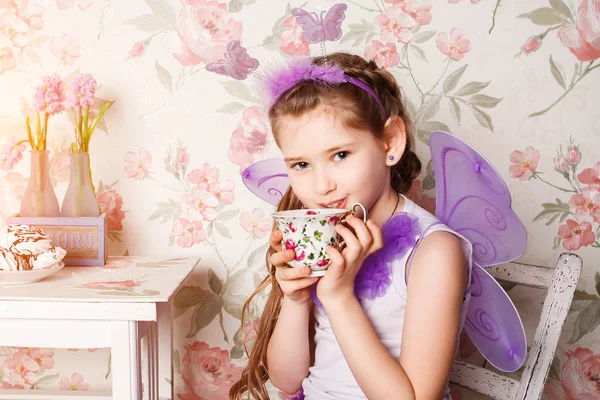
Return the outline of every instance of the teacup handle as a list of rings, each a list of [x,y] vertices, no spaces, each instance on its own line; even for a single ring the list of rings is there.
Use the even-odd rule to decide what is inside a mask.
[[[360,203],[359,204],[358,202],[353,204],[350,210],[349,215],[354,215],[356,214],[355,209],[356,207],[360,207],[363,212],[363,222],[366,223],[368,217],[367,216],[367,211],[365,207]],[[346,246],[346,244],[344,240],[340,241],[338,246],[340,253]],[[341,222],[345,222],[345,217],[343,217]]]

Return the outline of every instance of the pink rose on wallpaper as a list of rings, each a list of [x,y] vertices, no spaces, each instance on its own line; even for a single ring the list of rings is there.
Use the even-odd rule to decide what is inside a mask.
[[[561,225],[558,229],[557,235],[563,239],[563,246],[566,250],[573,251],[577,250],[582,247],[588,246],[594,243],[595,239],[595,235],[592,229],[592,225],[588,222],[583,222],[579,223],[571,219],[567,219],[565,224]]]
[[[448,3],[452,4],[456,4],[461,2],[463,0],[448,0]],[[476,4],[480,2],[482,0],[470,0],[472,4]]]
[[[267,147],[269,134],[270,130],[266,112],[263,108],[256,106],[252,106],[244,110],[242,119],[239,123],[230,140],[229,159],[237,165],[243,169],[255,161],[255,157],[263,153]]]
[[[3,47],[5,48],[0,49],[0,75],[7,71],[14,69],[17,65],[16,57],[15,59],[12,49],[8,47]]]
[[[229,205],[233,203],[235,198],[233,192],[235,185],[233,181],[227,179],[222,182],[216,182],[208,186],[208,191],[212,193],[222,204]]]
[[[408,14],[404,12],[400,5],[395,5],[386,9],[386,12],[378,16],[375,20],[375,25],[380,28],[382,42],[393,42],[398,41],[404,43],[409,43],[411,35],[411,30],[414,26],[415,22]]]
[[[17,145],[15,139],[13,135],[8,135],[4,144],[0,145],[0,169],[4,171],[8,171],[13,169],[23,158],[23,153],[26,148],[24,144]]]
[[[66,64],[70,65],[74,64],[81,55],[81,48],[75,41],[75,37],[69,34],[65,34],[61,37],[53,37],[50,42],[50,49],[54,56],[58,58],[62,62]]]
[[[562,368],[560,381],[551,381],[546,384],[544,394],[551,400],[591,400],[600,398],[600,355],[594,354],[590,349],[584,348],[578,348],[573,351],[566,352],[567,359]]]
[[[130,289],[139,286],[139,284],[137,281],[129,280],[125,280],[123,281],[104,281],[88,282],[80,285],[77,287],[92,289]]]
[[[50,160],[50,176],[53,187],[59,182],[65,182],[69,180],[70,172],[70,168],[69,149],[66,149],[54,154]]]
[[[208,344],[204,342],[193,341],[193,344],[185,346],[185,355],[182,361],[181,366],[182,377],[184,382],[185,393],[178,395],[179,399],[184,400],[195,400],[212,399],[216,400],[227,399],[229,389],[239,378],[243,368],[231,362],[229,352],[216,347],[210,348]]]
[[[594,222],[592,221],[600,222],[600,190],[595,187],[584,187],[581,192],[574,195],[568,201],[569,206],[575,210],[575,216],[578,220],[583,221]]]
[[[281,22],[281,27],[284,28],[278,38],[280,43],[280,50],[289,55],[310,55],[309,43],[304,40],[304,33],[301,26],[297,22],[294,16],[290,15]]]
[[[415,22],[421,25],[428,25],[432,19],[432,15],[430,11],[432,8],[432,4],[431,0],[407,0],[403,6],[403,10],[414,19]]]
[[[570,24],[565,24],[561,26],[557,32],[559,39],[576,57],[580,61],[590,61],[600,58],[600,3],[596,0],[579,0],[576,21],[576,25]]]
[[[26,384],[31,385],[35,384],[37,380],[37,372],[39,371],[40,367],[34,359],[30,357],[26,349],[21,349],[16,351],[11,358],[7,358],[4,362],[4,367],[8,375],[10,383],[22,385]]]
[[[126,164],[124,168],[126,174],[128,178],[132,178],[136,180],[142,180],[148,177],[149,171],[152,161],[152,156],[149,151],[142,147],[138,150],[137,154],[131,151],[127,152],[124,157],[125,162]]]
[[[55,364],[54,358],[54,353],[55,353],[54,349],[48,348],[30,348],[28,351],[29,356],[36,362],[37,362],[40,367],[46,370],[53,368]]]
[[[422,182],[419,180],[414,180],[411,188],[407,194],[407,197],[414,201],[418,205],[432,214],[435,214],[436,203],[436,199],[430,197],[423,192],[422,186]]]
[[[524,152],[516,150],[511,153],[509,157],[510,161],[513,163],[509,168],[509,173],[512,178],[517,178],[523,181],[531,179],[539,164],[540,156],[539,151],[528,145]]]
[[[84,378],[82,374],[78,373],[73,373],[70,378],[66,376],[61,376],[60,383],[60,389],[70,391],[88,391],[92,389],[89,383],[84,383]]]
[[[205,241],[207,237],[203,227],[202,222],[198,220],[190,221],[184,218],[179,218],[178,222],[172,227],[172,233],[175,237],[178,245],[183,248],[188,248]]]
[[[587,185],[598,187],[600,188],[600,162],[597,162],[593,168],[587,168],[582,171],[577,177],[580,182]]]
[[[205,188],[200,186],[195,186],[191,192],[183,196],[182,201],[186,208],[187,216],[192,220],[199,220],[203,219],[209,222],[215,221],[217,215],[216,210],[219,204],[219,200]]]
[[[436,41],[436,45],[443,54],[450,57],[455,60],[459,60],[463,59],[465,54],[471,50],[471,42],[464,38],[464,30],[457,28],[453,28],[450,33],[440,32],[438,35]]]
[[[272,227],[272,220],[265,216],[264,210],[256,208],[250,213],[247,211],[243,211],[240,216],[240,224],[244,230],[253,235],[259,238],[265,237],[271,231]]]
[[[56,3],[57,3],[57,7],[62,10],[68,9],[72,7],[76,4],[80,5],[79,6],[80,10],[84,10],[91,6],[95,1],[95,0],[57,0]]]
[[[373,40],[370,46],[366,47],[365,52],[365,58],[375,61],[377,65],[381,68],[389,68],[397,65],[400,61],[400,57],[397,51],[395,43],[387,43],[385,44],[377,40]]]
[[[218,168],[214,167],[210,167],[209,163],[204,163],[200,169],[196,168],[191,171],[187,176],[188,181],[193,184],[197,185],[199,187],[205,188],[218,182],[219,176],[220,174]]]
[[[5,389],[3,390],[14,389],[24,389],[24,386],[20,384],[16,384],[14,385],[6,381],[2,381],[1,383],[0,381],[0,390]]]
[[[124,211],[122,210],[123,202],[122,196],[117,193],[115,189],[109,186],[105,186],[102,190],[97,192],[96,197],[102,213],[107,213],[107,229],[110,231],[122,231],[123,227],[122,222],[125,217]]]
[[[26,35],[29,31],[29,27],[26,22],[17,15],[15,10],[11,9],[3,13],[0,17],[0,31],[4,32],[7,38],[17,47],[24,47],[26,43]]]
[[[177,20],[177,32],[171,32],[163,37],[165,46],[183,66],[192,66],[204,62],[215,62],[221,59],[226,51],[227,44],[231,41],[240,39],[242,30],[242,23],[229,18],[226,4],[215,1],[201,0],[183,0],[183,8]]]

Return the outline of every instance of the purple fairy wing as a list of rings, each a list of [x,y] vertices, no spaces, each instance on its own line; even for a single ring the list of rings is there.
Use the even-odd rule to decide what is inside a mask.
[[[527,237],[525,228],[511,207],[511,198],[507,187],[499,174],[485,158],[465,142],[446,132],[436,131],[430,135],[430,147],[436,183],[436,217],[452,229],[466,237],[473,245],[474,261],[483,266],[497,265],[511,261],[521,256],[525,250]]]
[[[304,10],[299,8],[291,9],[291,14],[295,17],[298,24],[302,27],[304,34],[304,38],[306,42],[313,43],[318,43],[326,41],[327,37],[321,21],[319,17],[315,13],[310,13]]]
[[[513,371],[519,368],[525,360],[526,340],[521,319],[508,295],[482,267],[509,262],[521,256],[525,250],[527,237],[525,228],[511,207],[511,198],[507,187],[499,174],[483,156],[465,142],[446,132],[436,131],[430,135],[430,148],[436,183],[436,217],[469,240],[473,246],[473,268],[470,289],[472,293],[464,329],[485,358],[500,370]]]
[[[327,40],[332,41],[336,41],[340,39],[342,35],[341,25],[345,17],[345,11],[347,8],[346,4],[341,3],[333,5],[323,19],[323,27],[325,34]]]
[[[475,346],[495,368],[505,372],[513,372],[519,369],[525,361],[527,350],[527,343],[524,328],[516,308],[504,290],[494,278],[483,268],[476,264],[473,264],[470,287],[471,297],[464,325],[464,329]]]
[[[225,60],[221,60],[213,63],[207,64],[206,69],[209,71],[219,74],[229,76],[235,79],[240,80],[246,79],[249,74],[258,68],[259,64],[257,60],[249,56],[246,49],[242,46],[238,39],[228,42],[227,51],[225,55]]]
[[[247,167],[242,173],[242,181],[250,191],[260,198],[275,206],[277,205],[289,187],[289,181],[287,173],[287,168],[282,158],[276,158],[259,161]]]

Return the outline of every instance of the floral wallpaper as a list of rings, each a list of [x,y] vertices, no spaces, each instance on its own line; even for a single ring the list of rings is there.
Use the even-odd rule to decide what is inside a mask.
[[[252,196],[244,187],[239,173],[252,162],[278,155],[264,110],[251,79],[239,81],[209,73],[205,66],[222,58],[230,41],[241,40],[251,56],[267,63],[297,55],[320,54],[321,48],[308,46],[290,10],[300,6],[316,12],[330,8],[333,1],[199,0],[0,0],[0,224],[17,211],[29,178],[29,150],[26,143],[25,117],[32,115],[32,96],[42,77],[56,73],[66,82],[81,72],[92,73],[99,83],[97,99],[114,101],[90,143],[92,173],[98,202],[107,214],[111,255],[169,256],[202,256],[202,261],[175,299],[175,399],[227,399],[227,390],[239,375],[245,358],[240,334],[253,338],[252,323],[240,328],[241,307],[246,297],[265,274],[264,262],[271,207]],[[428,134],[437,129],[451,131],[479,149],[503,175],[512,193],[514,209],[527,226],[530,240],[521,261],[552,267],[560,253],[569,250],[582,256],[585,268],[544,390],[545,399],[600,399],[600,268],[595,262],[600,250],[600,138],[600,8],[599,0],[348,0],[341,41],[327,44],[326,51],[344,50],[357,53],[392,71],[402,86],[418,140],[417,151],[426,166],[409,195],[430,212],[435,209],[435,188],[428,150]],[[82,390],[110,388],[109,352],[104,349],[51,349],[0,347],[0,388]],[[60,202],[69,180],[68,153],[74,127],[64,112],[51,120],[48,133],[51,179]],[[522,316],[530,339],[535,331],[545,292],[514,286],[509,291]],[[471,343],[462,338],[459,356],[483,364]],[[478,397],[453,387],[454,399],[469,399]],[[252,310],[252,319],[260,318],[260,302]],[[287,398],[273,387],[272,398]]]

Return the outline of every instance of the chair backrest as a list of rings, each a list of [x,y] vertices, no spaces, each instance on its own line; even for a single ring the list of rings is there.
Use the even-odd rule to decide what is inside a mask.
[[[496,400],[537,400],[541,398],[545,383],[559,340],[561,331],[571,305],[576,287],[580,277],[582,266],[582,259],[573,253],[561,253],[555,268],[550,268],[519,263],[510,263],[492,267],[486,270],[498,280],[536,288],[544,288],[548,290],[543,306],[540,320],[526,360],[524,369],[520,381],[484,368],[459,361],[454,361],[450,377],[450,382]]]

